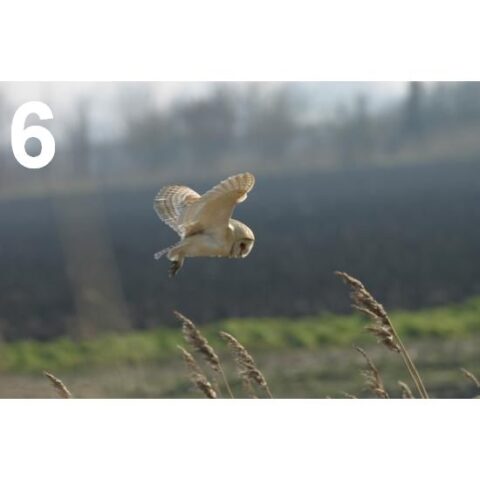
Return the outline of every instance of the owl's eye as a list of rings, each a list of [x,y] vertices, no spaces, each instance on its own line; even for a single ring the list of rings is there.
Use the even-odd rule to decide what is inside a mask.
[[[243,242],[241,242],[240,245],[240,249],[243,250],[246,248],[246,244]]]

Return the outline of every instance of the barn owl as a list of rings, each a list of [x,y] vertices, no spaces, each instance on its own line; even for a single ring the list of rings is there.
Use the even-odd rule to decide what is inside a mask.
[[[185,186],[172,185],[162,188],[155,197],[154,204],[154,209],[162,221],[172,228],[181,237],[179,242],[154,254],[154,258],[158,260],[165,254],[172,264],[169,273],[170,277],[174,276],[182,266],[186,257],[216,257],[245,258],[253,248],[255,238],[251,229],[243,223],[231,218],[235,206],[246,199],[249,191],[254,187],[255,177],[249,173],[243,173],[229,177],[202,195]]]

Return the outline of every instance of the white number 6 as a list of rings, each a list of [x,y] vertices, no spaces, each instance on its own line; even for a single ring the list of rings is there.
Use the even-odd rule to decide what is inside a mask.
[[[13,153],[18,162],[23,166],[30,169],[39,169],[44,167],[50,163],[55,154],[55,139],[49,130],[42,126],[35,125],[25,128],[25,121],[30,114],[36,114],[40,120],[46,120],[53,119],[53,114],[49,106],[42,102],[38,101],[30,101],[20,106],[16,111],[13,118],[11,126],[11,142]],[[41,144],[41,153],[37,156],[32,156],[27,153],[25,149],[26,141],[30,138],[35,138],[39,140]]]

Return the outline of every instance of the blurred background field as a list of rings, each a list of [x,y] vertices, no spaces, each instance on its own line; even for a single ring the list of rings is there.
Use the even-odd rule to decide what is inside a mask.
[[[188,380],[177,346],[184,342],[179,328],[159,327],[155,329],[126,333],[105,334],[91,340],[75,341],[65,337],[51,341],[23,340],[4,345],[0,357],[1,396],[36,397],[52,396],[52,391],[39,374],[42,370],[53,371],[62,377],[76,397],[182,397],[199,396]],[[392,397],[401,396],[397,380],[409,381],[399,356],[393,355],[375,343],[364,329],[368,322],[359,315],[325,315],[320,317],[282,318],[251,318],[233,319],[214,323],[203,328],[203,332],[220,355],[230,377],[236,379],[236,369],[229,354],[218,334],[219,330],[230,332],[253,353],[276,396],[284,398],[323,397],[343,397],[345,392],[361,397],[370,397],[372,393],[365,389],[360,371],[364,368],[363,361],[351,345],[364,345],[381,368],[389,392]],[[397,312],[392,316],[399,333],[407,342],[432,396],[439,398],[472,397],[480,393],[461,373],[460,368],[474,369],[478,367],[478,346],[480,339],[480,298],[473,298],[461,304],[412,312]],[[234,382],[235,394],[241,397],[245,396],[239,381]]]
[[[362,345],[375,359],[394,395],[398,392],[397,380],[407,381],[400,359],[376,345],[364,331],[365,320],[351,313],[347,291],[332,271],[345,270],[360,278],[389,311],[395,312],[393,316],[433,397],[474,397],[474,387],[461,376],[460,366],[480,374],[480,262],[480,83],[323,82],[315,83],[250,83],[186,84],[142,83],[58,84],[2,83],[0,89],[0,395],[4,397],[40,397],[53,395],[40,373],[46,369],[60,375],[77,397],[195,397],[176,346],[181,340],[179,327],[171,312],[176,309],[191,317],[219,350],[233,378],[233,368],[216,332],[228,330],[250,349],[268,380],[275,397],[337,397],[346,392],[362,396],[361,358],[351,344]],[[245,261],[201,259],[189,261],[176,279],[168,279],[166,262],[154,262],[152,253],[173,242],[176,235],[158,220],[151,205],[158,188],[169,183],[184,183],[201,192],[230,174],[249,170],[257,176],[257,184],[246,202],[238,207],[235,216],[253,228],[257,238],[255,248]],[[34,98],[49,103],[56,117],[47,124],[57,139],[57,153],[52,163],[42,171],[26,171],[13,158],[9,144],[9,122],[20,103]],[[33,142],[26,145],[32,153],[39,147]]]

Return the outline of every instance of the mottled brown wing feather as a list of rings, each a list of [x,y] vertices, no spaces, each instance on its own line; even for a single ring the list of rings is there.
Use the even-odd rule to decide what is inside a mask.
[[[184,209],[179,221],[187,235],[198,230],[227,226],[236,204],[244,201],[247,197],[248,192],[252,189],[255,183],[255,177],[251,174],[247,172],[230,177],[224,180],[190,204]]]
[[[161,189],[156,196],[154,202],[154,208],[161,220],[163,221],[175,231],[183,238],[185,235],[185,230],[183,226],[179,221],[185,209],[194,202],[201,198],[198,193],[186,186],[170,185]]]

